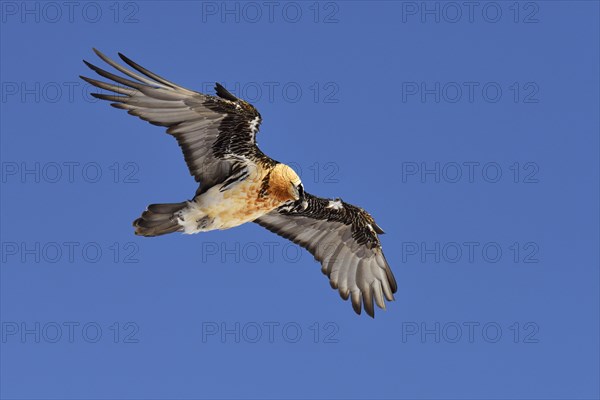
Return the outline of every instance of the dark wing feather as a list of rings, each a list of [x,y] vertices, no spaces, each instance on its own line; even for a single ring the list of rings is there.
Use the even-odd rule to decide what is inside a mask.
[[[374,311],[373,300],[381,308],[385,308],[384,296],[388,301],[394,300],[393,294],[397,289],[396,281],[383,254],[377,233],[382,231],[367,212],[362,209],[339,200],[323,199],[306,193],[307,207],[295,206],[281,207],[253,221],[269,230],[307,249],[322,265],[322,272],[328,276],[332,287],[339,290],[341,297],[346,300],[351,297],[352,305],[356,313],[360,314],[362,302],[367,313],[373,317]]]
[[[92,85],[115,94],[91,93],[95,97],[112,102],[112,106],[127,110],[129,114],[137,116],[155,125],[167,127],[167,132],[175,137],[182,149],[189,171],[202,186],[203,191],[216,184],[222,182],[231,174],[233,169],[243,164],[260,162],[269,163],[274,162],[262,153],[256,145],[255,136],[258,131],[261,120],[260,114],[253,106],[229,93],[224,87],[217,83],[216,87],[217,97],[186,89],[151,72],[119,53],[122,60],[138,72],[131,71],[94,49],[99,58],[129,78],[113,74],[84,61],[95,73],[113,82],[104,82],[82,76],[81,78]]]

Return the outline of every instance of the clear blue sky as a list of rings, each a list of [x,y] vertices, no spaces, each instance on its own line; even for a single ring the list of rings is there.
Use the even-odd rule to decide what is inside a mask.
[[[418,398],[597,399],[599,395],[599,9],[598,2],[368,2],[158,2],[2,2],[1,7],[1,289],[0,394],[2,398],[157,398]],[[79,74],[91,76],[81,59],[99,63],[92,46],[115,58],[118,50],[150,69],[189,88],[211,92],[215,80],[256,104],[264,119],[258,143],[266,153],[297,168],[309,193],[342,199],[369,210],[386,232],[381,242],[399,284],[396,300],[373,318],[354,315],[349,303],[341,300],[309,254],[255,225],[191,236],[135,237],[130,223],[151,203],[183,201],[197,189],[175,141],[157,128],[91,98]]]

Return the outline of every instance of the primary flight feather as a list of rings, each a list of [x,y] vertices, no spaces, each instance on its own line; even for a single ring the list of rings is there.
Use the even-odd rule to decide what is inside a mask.
[[[119,53],[120,58],[136,72],[126,68],[94,49],[95,53],[105,62],[127,77],[114,74],[84,61],[97,74],[113,82],[105,82],[81,76],[87,83],[113,94],[91,93],[94,97],[110,101],[112,105],[155,125],[167,127],[166,131],[175,138],[182,149],[187,166],[199,185],[194,197],[190,200],[171,204],[151,204],[133,224],[137,235],[156,236],[174,232],[193,233],[232,228],[247,222],[254,222],[308,250],[322,264],[322,272],[329,277],[331,286],[338,290],[343,300],[350,298],[355,312],[360,315],[363,304],[368,315],[374,317],[374,303],[385,310],[385,299],[392,301],[397,288],[395,279],[383,254],[378,234],[384,233],[365,210],[337,199],[323,199],[305,192],[300,179],[292,168],[265,155],[256,145],[256,135],[262,120],[259,112],[250,104],[238,98],[216,82],[216,97],[186,89],[151,72]]]

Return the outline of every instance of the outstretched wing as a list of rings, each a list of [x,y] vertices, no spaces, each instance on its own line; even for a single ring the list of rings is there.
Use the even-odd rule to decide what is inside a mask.
[[[113,74],[95,66],[84,60],[85,64],[101,76],[112,81],[108,83],[81,76],[84,80],[92,85],[113,93],[91,93],[94,97],[112,102],[111,106],[127,110],[129,114],[136,116],[153,124],[168,127],[167,132],[175,137],[183,151],[184,157],[191,174],[201,183],[203,191],[214,185],[223,181],[238,167],[261,160],[266,161],[270,160],[256,146],[255,137],[261,122],[261,116],[253,106],[229,93],[221,84],[216,84],[217,97],[186,89],[151,72],[119,53],[120,58],[137,72],[132,71],[120,65],[94,48],[95,53],[105,62],[133,80]]]
[[[323,199],[306,193],[307,207],[297,206],[281,207],[253,221],[269,230],[296,243],[308,250],[322,265],[322,272],[329,277],[332,288],[337,289],[344,300],[351,298],[353,308],[357,314],[361,314],[361,302],[369,316],[374,317],[373,299],[380,308],[385,309],[384,295],[388,301],[394,300],[393,294],[397,289],[396,281],[383,254],[380,242],[377,234],[383,232],[370,215],[362,209],[339,200]]]

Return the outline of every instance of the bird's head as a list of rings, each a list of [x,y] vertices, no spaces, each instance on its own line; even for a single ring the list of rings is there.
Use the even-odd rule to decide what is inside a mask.
[[[283,203],[292,201],[297,202],[302,204],[306,203],[304,189],[300,179],[293,169],[284,164],[277,164],[274,168],[270,175],[270,179],[269,184],[273,194],[275,196]]]

